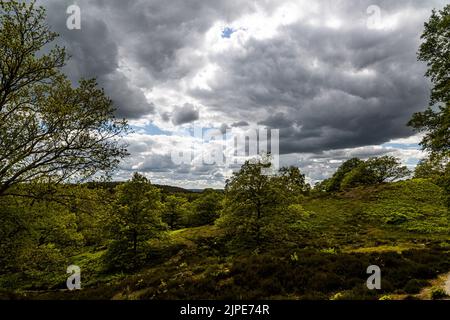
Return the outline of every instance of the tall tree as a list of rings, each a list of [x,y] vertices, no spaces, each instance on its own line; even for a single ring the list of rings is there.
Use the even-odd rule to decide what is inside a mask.
[[[427,63],[428,69],[426,74],[431,80],[433,86],[431,92],[430,107],[423,112],[415,113],[408,124],[417,130],[425,133],[424,137],[421,144],[424,149],[434,153],[443,153],[448,155],[450,148],[450,41],[450,5],[439,11],[433,10],[432,14],[428,22],[424,24],[425,28],[421,38],[424,40],[420,47],[418,54],[418,59]]]
[[[224,229],[235,241],[250,247],[254,246],[259,247],[272,241],[282,238],[287,231],[287,221],[292,222],[294,218],[290,217],[287,208],[296,199],[295,195],[290,188],[297,184],[298,179],[291,179],[288,184],[283,182],[290,178],[284,171],[277,175],[269,175],[265,174],[270,169],[272,165],[269,158],[246,161],[238,172],[234,173],[230,180],[226,182],[224,207],[221,218],[218,221],[218,225]]]
[[[331,192],[339,191],[341,188],[341,184],[345,176],[354,169],[361,165],[364,162],[358,158],[352,158],[348,160],[342,163],[342,164],[328,181],[325,182],[326,186],[325,187],[326,191]]]
[[[312,187],[307,183],[305,178],[305,174],[302,174],[299,168],[294,166],[289,167],[284,167],[280,168],[279,172],[279,176],[280,182],[287,192],[295,193],[300,194],[305,194],[309,192]]]
[[[109,264],[112,268],[125,269],[133,268],[138,266],[146,256],[146,248],[145,244],[147,240],[160,235],[163,230],[165,230],[165,226],[161,219],[162,207],[160,190],[152,185],[145,177],[135,172],[131,180],[116,187],[116,199],[113,205],[112,214],[110,225],[111,233],[115,241],[111,245],[108,251],[106,258]]]
[[[189,222],[190,225],[198,226],[202,225],[211,224],[219,217],[222,206],[223,195],[219,192],[212,189],[205,189],[199,197],[193,203],[193,211],[190,217]]]
[[[103,90],[98,88],[95,80],[80,80],[78,87],[72,87],[71,83],[61,71],[66,61],[65,49],[51,43],[57,38],[57,34],[51,31],[45,22],[46,14],[42,7],[35,7],[34,2],[0,1],[0,196],[5,195],[10,188],[20,183],[34,181],[59,182],[69,179],[81,179],[92,176],[99,171],[108,172],[116,167],[120,159],[128,153],[118,138],[128,130],[126,121],[115,119],[112,101],[106,96]]]
[[[163,221],[168,225],[170,229],[175,229],[180,227],[187,218],[189,211],[189,203],[186,198],[174,195],[170,195],[164,198],[164,206],[162,216]]]

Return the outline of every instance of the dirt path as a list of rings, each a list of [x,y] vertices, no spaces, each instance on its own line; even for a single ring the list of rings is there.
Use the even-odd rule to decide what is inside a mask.
[[[416,297],[422,300],[430,300],[431,298],[431,291],[432,287],[440,287],[444,289],[449,297],[450,295],[450,271],[449,273],[440,275],[437,279],[431,281],[429,286],[423,289]],[[450,298],[445,298],[448,299]]]
[[[444,290],[446,291],[447,295],[449,295],[450,297],[450,272],[448,275],[447,273],[447,278],[445,283],[444,286]]]

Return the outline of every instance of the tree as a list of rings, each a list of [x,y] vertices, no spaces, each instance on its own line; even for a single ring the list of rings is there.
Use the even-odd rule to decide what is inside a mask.
[[[205,189],[200,196],[200,197],[193,202],[193,210],[192,214],[189,219],[189,225],[194,226],[198,226],[210,224],[214,223],[215,220],[219,218],[222,207],[222,203],[223,197],[222,193],[216,191],[212,189]]]
[[[448,155],[450,148],[450,45],[450,5],[448,5],[438,12],[434,9],[429,20],[425,25],[424,31],[421,37],[424,41],[421,45],[418,54],[418,59],[427,63],[428,69],[426,74],[431,80],[433,86],[431,92],[430,107],[423,112],[419,112],[414,114],[408,125],[425,134],[421,143],[423,148],[433,153],[443,153]]]
[[[414,178],[430,179],[434,183],[442,187],[447,195],[447,204],[450,208],[450,157],[440,154],[432,153],[430,156],[420,161],[416,167],[414,174]]]
[[[446,168],[448,165],[449,161],[448,157],[444,157],[434,154],[431,155],[431,156],[423,159],[418,163],[414,171],[414,178],[430,179],[436,182],[440,181],[445,174]]]
[[[450,208],[450,163],[449,161],[446,165],[444,174],[443,175],[439,181],[438,179],[438,184],[439,184],[443,187],[445,192],[447,196],[447,207]]]
[[[21,183],[34,181],[59,182],[69,179],[75,180],[90,177],[100,171],[110,172],[127,153],[124,145],[117,139],[129,130],[126,121],[115,119],[112,101],[106,96],[103,90],[98,88],[95,80],[80,80],[78,87],[74,88],[61,70],[67,59],[65,50],[56,45],[50,46],[57,36],[45,23],[45,11],[42,7],[36,8],[34,2],[0,1],[0,196],[5,195],[10,188]]]
[[[313,192],[320,194],[323,193],[323,194],[329,191],[330,188],[331,178],[329,178],[315,183],[313,190]]]
[[[430,77],[432,84],[430,106],[423,112],[415,113],[408,124],[420,132],[424,132],[425,134],[421,142],[422,148],[430,152],[432,157],[446,157],[450,156],[450,49],[450,5],[448,5],[438,12],[434,10],[429,20],[425,25],[424,31],[422,35],[423,42],[418,53],[418,59],[427,62],[428,69],[425,76]],[[444,188],[448,196],[447,202],[450,208],[450,182],[449,165],[447,164],[445,173],[440,179],[440,183]]]
[[[280,182],[285,189],[286,187],[286,192],[289,192],[299,194],[307,194],[311,189],[310,185],[306,182],[305,175],[301,173],[298,167],[291,166],[289,167],[284,167],[280,168],[279,172],[279,176]]]
[[[374,181],[374,183],[392,182],[403,178],[408,176],[410,173],[406,166],[402,166],[400,161],[398,158],[391,156],[384,156],[378,157],[369,158],[364,164],[370,171]]]
[[[160,190],[152,185],[145,177],[135,172],[131,180],[116,187],[116,199],[113,205],[112,219],[110,226],[112,236],[115,241],[111,245],[106,256],[106,260],[111,268],[124,269],[132,269],[140,265],[145,258],[147,251],[146,242],[153,237],[158,237],[165,230],[165,226],[161,219],[162,206]]]
[[[333,192],[338,191],[341,189],[341,185],[343,180],[346,175],[354,169],[361,165],[364,162],[358,158],[352,158],[348,160],[342,163],[342,164],[333,175],[326,183],[325,187],[327,192]]]
[[[273,176],[264,174],[272,165],[269,158],[246,161],[238,172],[235,172],[231,178],[226,182],[224,208],[221,217],[218,221],[218,226],[224,229],[229,236],[233,239],[232,241],[248,247],[259,247],[264,243],[273,242],[284,236],[287,231],[287,221],[293,222],[288,216],[289,211],[287,209],[295,197],[293,197],[282,182],[282,178],[278,175]]]
[[[49,201],[45,198],[39,199],[23,197],[0,197],[0,206],[1,210],[0,221],[0,274],[12,276],[13,282],[9,284],[14,289],[19,288],[23,282],[32,283],[35,288],[49,288],[54,287],[65,281],[65,275],[61,273],[61,266],[69,265],[68,257],[78,254],[85,242],[83,235],[79,230],[75,212],[65,205],[53,201]],[[2,286],[8,286],[7,282],[2,282]]]
[[[164,207],[162,217],[163,221],[168,225],[170,229],[175,229],[181,227],[183,224],[183,220],[187,219],[188,214],[190,210],[189,209],[189,203],[185,198],[174,195],[170,195],[165,198],[164,203]]]
[[[355,168],[346,174],[341,184],[341,189],[352,188],[361,185],[373,185],[385,182],[391,182],[408,176],[410,173],[406,166],[402,166],[399,160],[392,156],[384,156],[380,157],[374,157],[362,162]]]

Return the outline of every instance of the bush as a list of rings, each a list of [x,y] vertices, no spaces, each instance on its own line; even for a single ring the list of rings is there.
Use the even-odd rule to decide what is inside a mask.
[[[418,294],[425,285],[426,287],[427,281],[423,280],[414,279],[410,279],[406,284],[404,288],[404,291],[409,294]]]

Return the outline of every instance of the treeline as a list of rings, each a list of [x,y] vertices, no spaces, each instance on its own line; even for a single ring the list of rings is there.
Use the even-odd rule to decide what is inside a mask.
[[[402,165],[399,159],[392,156],[385,156],[369,158],[368,160],[362,160],[358,158],[352,158],[344,162],[329,179],[326,179],[316,184],[313,190],[319,193],[331,193],[345,191],[358,186],[369,186],[404,179],[411,177],[416,178],[430,179],[434,183],[444,188],[448,196],[448,202],[450,206],[450,166],[449,157],[443,154],[432,153],[418,163],[413,172],[406,167]]]
[[[373,157],[365,161],[358,158],[352,158],[344,162],[336,171],[331,178],[324,180],[316,186],[316,189],[329,192],[342,191],[354,187],[365,185],[372,185],[404,178],[411,174],[407,167],[401,165],[400,160],[392,156],[384,156],[380,157]]]

